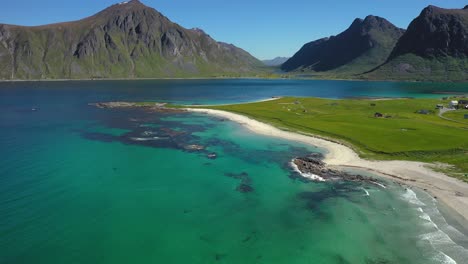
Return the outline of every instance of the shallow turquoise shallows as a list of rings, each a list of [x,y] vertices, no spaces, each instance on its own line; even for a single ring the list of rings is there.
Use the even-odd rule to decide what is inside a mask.
[[[237,102],[265,98],[275,95],[321,96],[334,98],[354,96],[433,96],[437,93],[468,92],[464,87],[432,84],[427,88],[415,84],[387,83],[237,80],[199,80],[193,81],[60,82],[46,83],[0,83],[0,263],[236,263],[455,263],[463,263],[467,258],[467,237],[449,225],[439,211],[435,200],[423,192],[388,182],[385,189],[375,185],[348,182],[314,183],[301,178],[288,166],[292,158],[323,150],[293,142],[253,134],[236,123],[199,114],[177,113],[149,113],[137,110],[96,109],[87,103],[115,100],[170,101],[191,104]],[[325,94],[325,87],[338,87],[333,94]],[[376,86],[378,91],[366,89]]]

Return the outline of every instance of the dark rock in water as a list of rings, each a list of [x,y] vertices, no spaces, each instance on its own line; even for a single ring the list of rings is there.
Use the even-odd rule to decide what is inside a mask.
[[[242,193],[247,193],[252,192],[254,191],[253,187],[250,186],[246,184],[241,184],[235,189],[238,191]]]
[[[233,173],[225,173],[225,176],[232,177],[230,178],[239,179],[240,181],[240,185],[235,189],[238,191],[244,193],[252,192],[255,190],[251,186],[252,181],[248,174],[249,173],[243,172],[239,174]]]
[[[387,264],[391,263],[390,261],[382,258],[375,259],[371,259],[367,258],[365,263],[370,264]]]
[[[386,187],[377,180],[370,177],[364,177],[366,176],[352,174],[342,171],[329,168],[326,165],[317,155],[310,155],[305,157],[300,157],[293,159],[293,163],[302,174],[314,175],[318,176],[324,180],[340,180],[360,182],[366,182],[371,183],[377,185],[381,187]]]
[[[245,178],[249,176],[248,173],[244,172],[243,172],[239,174],[231,173],[225,173],[224,175],[229,177],[237,179],[241,179]]]
[[[215,259],[216,261],[220,261],[221,260],[227,256],[226,254],[215,254]]]
[[[242,241],[244,243],[250,241],[252,237],[250,236],[245,237]]]
[[[161,128],[160,130],[166,134],[167,136],[172,137],[176,137],[182,135],[187,133],[182,131],[178,131],[168,128]]]

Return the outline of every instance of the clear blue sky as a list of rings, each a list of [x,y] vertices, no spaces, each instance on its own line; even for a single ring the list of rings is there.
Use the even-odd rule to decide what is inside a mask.
[[[370,14],[381,16],[400,27],[406,28],[413,18],[417,16],[423,8],[430,4],[446,8],[463,8],[468,2],[459,0],[319,0],[232,0],[140,0],[145,4],[156,9],[173,21],[187,28],[200,27],[217,40],[232,43],[246,50],[259,59],[266,59],[278,56],[291,56],[305,43],[319,38],[337,34],[347,28],[356,17],[363,18]],[[74,1],[62,0],[3,0],[0,19],[0,23],[27,25],[36,25],[75,20],[91,15],[119,1],[111,0],[78,0]]]

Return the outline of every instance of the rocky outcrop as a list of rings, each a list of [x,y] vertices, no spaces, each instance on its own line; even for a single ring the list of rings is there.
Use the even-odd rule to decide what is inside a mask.
[[[385,185],[381,183],[376,179],[356,174],[351,174],[344,171],[334,169],[330,168],[320,159],[324,158],[319,154],[312,154],[305,157],[300,157],[293,159],[292,163],[295,168],[299,173],[307,178],[312,179],[316,181],[338,181],[342,180],[346,181],[363,182],[374,184],[382,187]]]
[[[142,109],[153,112],[173,113],[176,112],[186,112],[186,110],[182,109],[167,107],[166,108],[167,103],[158,103],[148,102],[144,103],[126,102],[101,102],[97,103],[91,103],[88,105],[103,109],[114,109],[137,108]]]

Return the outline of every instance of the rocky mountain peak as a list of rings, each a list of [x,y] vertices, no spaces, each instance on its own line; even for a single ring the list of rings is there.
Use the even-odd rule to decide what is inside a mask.
[[[83,78],[114,78],[196,76],[210,76],[220,74],[235,74],[252,72],[262,63],[247,52],[232,45],[226,45],[216,41],[201,30],[189,30],[171,21],[156,10],[136,0],[114,4],[96,14],[78,21],[39,26],[33,28],[18,26],[10,27],[6,30],[0,24],[0,79]]]
[[[360,27],[362,25],[363,21],[363,19],[359,18],[358,18],[354,19],[354,20],[350,26],[350,28]]]
[[[118,3],[111,6],[98,13],[97,15],[105,16],[106,15],[119,15],[127,13],[143,11],[141,10],[147,10],[156,11],[156,10],[143,4],[143,3],[138,0],[130,0],[132,1],[127,1]]]
[[[369,15],[364,19],[363,24],[368,25],[378,26],[387,25],[392,25],[389,21],[384,18],[377,16]]]
[[[460,57],[468,56],[468,12],[464,9],[445,9],[434,6],[428,6],[422,11],[420,15],[411,22],[405,34],[401,37],[396,46],[389,59],[391,59],[404,54],[411,53],[424,58],[430,58],[450,56]]]
[[[376,66],[380,63],[384,62],[390,53],[396,42],[403,32],[403,30],[398,28],[386,20],[382,18],[374,16],[368,16],[364,19],[356,18],[347,30],[333,37],[320,39],[306,44],[291,58],[282,65],[282,69],[286,71],[300,70],[325,71],[333,70],[356,61],[363,56],[370,56],[361,61],[372,61],[372,66]],[[378,49],[371,54],[370,51],[374,49]]]

